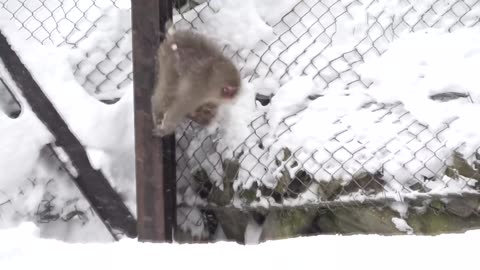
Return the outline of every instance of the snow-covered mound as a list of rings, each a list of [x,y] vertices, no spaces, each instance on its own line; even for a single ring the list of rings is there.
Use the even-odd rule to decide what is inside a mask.
[[[174,20],[176,28],[195,28],[225,45],[225,53],[238,64],[243,76],[243,92],[235,103],[222,109],[222,113],[211,127],[200,131],[193,123],[187,123],[177,130],[178,222],[181,228],[199,237],[208,235],[205,212],[197,207],[209,204],[239,208],[297,207],[384,200],[403,217],[407,214],[409,199],[477,192],[480,132],[476,125],[480,99],[479,81],[475,73],[479,67],[480,44],[478,20],[480,5],[465,1],[344,0],[340,1],[273,0],[212,0],[195,2],[199,5],[175,14]],[[10,0],[0,6],[1,29],[72,130],[87,149],[92,163],[103,171],[115,188],[121,192],[131,210],[135,211],[134,176],[133,99],[131,77],[131,33],[129,1],[43,1],[39,7],[37,1]],[[0,227],[6,227],[24,220],[33,220],[43,225],[40,234],[68,240],[97,240],[109,238],[71,183],[67,172],[58,170],[59,164],[46,147],[53,139],[28,107],[2,67],[0,75],[20,103],[23,112],[14,120],[1,113],[0,166],[7,172],[0,177]],[[394,224],[409,233],[409,225],[394,217]],[[116,104],[106,105],[97,99],[121,99]]]
[[[305,269],[319,267],[349,269],[385,269],[385,267],[402,270],[413,266],[425,269],[472,269],[477,263],[477,251],[464,243],[473,242],[480,239],[480,231],[472,231],[462,234],[452,234],[433,237],[429,236],[380,236],[376,235],[336,236],[323,236],[273,241],[254,246],[243,246],[233,243],[198,244],[188,245],[139,243],[134,240],[123,240],[117,243],[101,244],[97,243],[79,244],[69,244],[54,240],[41,239],[36,236],[35,228],[30,224],[25,224],[16,229],[0,230],[0,238],[3,242],[0,246],[0,264],[7,269],[26,269],[33,268],[54,270],[67,268],[81,270],[86,268],[103,269],[113,268],[126,269],[139,267],[148,268],[157,265],[168,268],[195,269],[244,269],[252,267],[263,269]],[[371,261],[364,261],[372,257],[376,259]],[[206,263],[205,258],[211,258]]]
[[[308,1],[297,3],[293,10],[300,12],[299,18],[281,20],[291,27],[289,31],[279,32],[279,23],[272,26],[273,40],[267,34],[260,38],[269,42],[268,53],[280,51],[267,66],[271,68],[266,72],[248,70],[250,60],[246,60],[243,71],[251,79],[244,82],[244,93],[219,121],[219,133],[212,139],[207,132],[198,134],[185,145],[183,139],[188,138],[189,126],[179,141],[185,162],[177,173],[188,183],[196,182],[195,173],[200,171],[221,189],[225,186],[225,160],[234,160],[240,164],[236,174],[232,179],[235,192],[254,189],[255,205],[296,204],[314,203],[331,199],[322,186],[334,181],[342,186],[356,185],[362,196],[365,186],[355,182],[368,176],[382,186],[382,198],[393,196],[399,193],[404,195],[419,192],[475,192],[471,189],[479,177],[478,173],[471,179],[457,179],[450,182],[452,175],[446,175],[446,170],[460,159],[473,168],[477,168],[480,143],[480,135],[474,120],[480,108],[477,70],[480,32],[478,26],[458,28],[458,23],[437,17],[436,29],[426,28],[410,34],[404,31],[405,25],[395,22],[415,8],[418,20],[428,8],[428,4],[413,4],[394,11],[396,5],[381,1],[376,6],[370,2],[362,4],[346,3],[342,8],[353,16],[339,16],[334,18],[342,31],[327,42],[328,48],[312,36],[321,36],[323,32],[315,29],[315,23],[304,22],[300,11],[306,12],[306,17],[314,16],[317,5],[306,7]],[[380,22],[394,22],[397,38],[388,42],[388,49],[379,50],[379,42],[370,43],[370,50],[365,50],[365,35],[373,39],[375,26],[369,19],[360,20],[365,13],[368,17],[378,16]],[[304,175],[301,189],[297,190],[293,200],[280,201],[262,191],[263,187],[284,194],[289,193],[289,184]],[[295,29],[304,26],[303,35],[284,50],[275,49],[278,40]],[[253,93],[274,94],[269,104],[264,106],[253,101]],[[327,67],[316,66],[315,73],[306,67],[317,64],[318,51],[327,58]],[[280,61],[285,53],[291,53],[299,57],[281,60],[287,67],[274,71],[275,61]],[[179,192],[184,192],[184,201],[198,203],[190,197],[196,192],[182,186],[181,180]],[[366,60],[342,65],[333,60],[347,60],[350,53]],[[433,5],[437,10],[453,8],[445,2],[442,7],[437,1]],[[477,9],[466,15],[465,24],[469,25]],[[321,70],[334,70],[333,77],[324,76]],[[346,74],[355,74],[357,83],[352,83]],[[250,12],[260,14],[261,8],[253,7]],[[205,26],[197,21],[193,25],[202,30]],[[265,59],[259,58],[256,66],[265,64]],[[410,26],[414,29],[418,27],[413,18]],[[326,89],[322,80],[332,82]],[[351,36],[344,34],[354,30]],[[227,5],[220,10],[232,8]],[[208,26],[209,15],[205,20]]]

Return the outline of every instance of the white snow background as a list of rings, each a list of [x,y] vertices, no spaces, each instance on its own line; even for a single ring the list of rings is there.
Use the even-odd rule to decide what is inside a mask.
[[[0,264],[3,269],[80,269],[156,269],[160,268],[177,269],[269,269],[306,269],[319,267],[321,269],[409,269],[413,268],[424,269],[475,269],[478,255],[475,246],[471,246],[467,243],[476,243],[480,238],[480,231],[470,231],[463,234],[451,234],[436,236],[387,236],[367,235],[345,236],[326,236],[308,237],[268,242],[257,245],[242,246],[234,243],[221,242],[213,244],[161,244],[139,243],[132,239],[126,239],[116,243],[102,244],[103,243],[71,244],[55,240],[37,238],[34,224],[23,224],[18,228],[0,231]]]
[[[215,152],[204,155],[203,164],[182,164],[190,169],[200,165],[207,170],[221,172],[221,168],[212,168],[222,151],[224,158],[232,157],[234,149],[250,147],[249,155],[243,158],[240,174],[235,184],[235,188],[247,188],[255,182],[268,186],[275,185],[276,166],[268,166],[282,148],[287,147],[296,154],[288,162],[298,161],[320,181],[330,181],[337,177],[348,183],[354,174],[364,171],[375,173],[382,165],[386,166],[387,191],[397,193],[413,179],[431,176],[442,170],[454,151],[461,152],[471,164],[480,143],[480,130],[477,126],[480,107],[480,77],[475,73],[480,67],[480,32],[474,21],[480,14],[480,5],[473,5],[461,23],[469,27],[460,28],[457,20],[442,19],[439,14],[433,29],[411,27],[417,32],[400,31],[404,23],[395,24],[398,31],[383,36],[372,30],[372,17],[379,16],[378,23],[391,23],[394,17],[412,9],[418,11],[407,20],[412,26],[433,3],[440,10],[449,10],[453,4],[448,1],[369,1],[329,1],[317,6],[310,0],[254,1],[212,0],[207,8],[205,3],[184,14],[174,16],[178,27],[187,26],[189,20],[198,29],[228,45],[226,50],[240,66],[244,77],[244,91],[239,98],[212,127],[196,134],[185,150],[186,157],[192,157],[205,138],[215,132],[221,135]],[[130,209],[135,213],[132,84],[125,78],[131,69],[123,55],[128,54],[131,38],[128,4],[118,4],[121,8],[90,8],[91,1],[81,1],[76,5],[71,1],[64,1],[62,7],[74,6],[88,15],[75,25],[68,24],[68,20],[59,19],[59,27],[47,20],[44,27],[52,33],[42,38],[34,35],[27,41],[29,30],[38,28],[18,24],[21,12],[0,17],[0,28],[74,133],[87,148],[91,162],[105,173],[110,181],[124,196]],[[2,67],[0,75],[14,91],[22,106],[22,113],[14,120],[0,113],[0,169],[0,228],[15,227],[23,221],[34,220],[39,204],[52,195],[56,204],[88,212],[88,223],[81,219],[38,224],[40,236],[76,242],[111,240],[100,222],[93,215],[65,172],[55,170],[57,165],[42,150],[53,138],[29,109]],[[356,242],[373,242],[366,236],[344,238],[331,236],[275,242],[280,246],[305,241],[329,252],[328,246],[356,247],[356,252],[342,253],[352,257],[367,251]],[[466,190],[476,181],[469,179],[454,181],[442,175],[447,184],[428,186],[435,192],[458,192]],[[415,239],[458,241],[466,236],[442,236],[438,238],[378,237],[380,247],[369,251],[387,253],[388,239],[406,243]],[[467,93],[471,98],[440,102],[431,100],[429,95],[452,91]],[[33,245],[52,245],[61,250],[83,248],[25,236],[25,241]],[[178,202],[193,202],[187,180],[179,183]],[[253,101],[256,93],[275,94],[269,106],[261,106]],[[295,201],[285,202],[293,204],[318,201],[318,194],[308,191]],[[112,73],[115,66],[125,66],[108,84],[95,67]],[[125,241],[111,246],[116,248],[141,247],[155,252],[156,247]],[[116,104],[107,105],[97,101],[104,97],[123,97]],[[256,147],[258,137],[250,136],[255,127],[258,136],[265,136],[264,149]],[[272,251],[271,258],[260,263],[282,263],[281,257]],[[3,8],[15,9],[16,0],[2,0]],[[270,126],[256,125],[254,120],[264,115]],[[2,231],[2,236],[21,235],[23,230]],[[331,12],[318,23],[319,11],[326,8]],[[366,89],[353,70],[372,85]],[[105,54],[113,46],[119,47],[104,62]],[[388,39],[383,43],[365,44],[376,38]],[[18,252],[33,256],[34,251],[20,248]],[[298,17],[286,16],[294,6]],[[323,95],[312,102],[307,97],[312,94]],[[353,58],[363,57],[365,64],[349,58],[353,51]],[[91,31],[92,21],[98,22],[97,32]],[[407,230],[409,225],[397,220],[398,226]],[[198,11],[203,11],[202,21],[195,19]],[[205,228],[187,228],[201,234]],[[61,218],[68,215],[68,209],[62,209]],[[212,248],[214,253],[223,252],[222,248]],[[274,203],[266,200],[260,202],[267,206]],[[218,244],[240,249],[234,244]],[[336,162],[328,161],[334,152]],[[314,160],[307,160],[315,150]],[[58,0],[43,3],[56,5]],[[118,45],[114,43],[120,37],[124,37]],[[338,264],[354,261],[337,260]],[[409,250],[408,257],[417,255]],[[88,61],[82,62],[88,51]],[[101,85],[97,94],[95,85]],[[268,243],[257,248],[261,251]],[[353,71],[347,69],[352,62]],[[272,173],[265,177],[265,170]]]

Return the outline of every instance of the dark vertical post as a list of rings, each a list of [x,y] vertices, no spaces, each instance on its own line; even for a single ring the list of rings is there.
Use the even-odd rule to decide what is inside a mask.
[[[171,200],[175,198],[174,194],[175,178],[168,172],[175,171],[175,153],[174,149],[175,139],[171,138],[161,140],[152,136],[152,124],[150,99],[154,85],[155,56],[159,43],[163,36],[165,22],[171,17],[171,0],[132,0],[132,27],[134,86],[135,126],[137,199],[137,227],[140,241],[171,242],[175,208],[175,204],[172,205]]]
[[[168,230],[166,231],[171,233],[169,236],[173,239],[173,231],[176,224],[176,155],[175,148],[176,144],[175,135],[170,135],[170,136],[163,138],[163,154],[164,174],[164,178],[166,179],[164,191],[165,196],[166,222]],[[160,42],[164,39],[166,30],[167,21],[172,19],[173,5],[173,0],[161,0],[159,7],[159,19],[161,31]]]

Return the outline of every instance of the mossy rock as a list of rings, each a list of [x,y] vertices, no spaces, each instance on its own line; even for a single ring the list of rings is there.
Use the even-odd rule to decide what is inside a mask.
[[[282,162],[284,162],[288,160],[291,157],[292,153],[288,148],[284,148],[278,152],[278,155],[282,154],[283,156],[275,159],[275,163],[277,166],[281,166]]]
[[[446,205],[446,209],[448,212],[460,217],[465,218],[466,218],[474,214],[478,211],[479,205],[479,199],[477,198],[466,198],[458,199],[460,198],[450,199]]]
[[[263,225],[263,231],[260,238],[263,241],[268,240],[289,238],[304,235],[309,231],[317,214],[315,210],[297,209],[290,209],[286,210],[270,210],[267,216]]]
[[[231,208],[221,208],[214,211],[217,217],[219,223],[227,239],[230,240],[235,241],[239,243],[244,243],[244,236],[247,225],[250,219],[250,215],[246,212],[239,209]]]
[[[326,209],[323,213],[319,214],[315,222],[321,233],[330,234],[370,234],[372,233],[384,235],[403,234],[396,227],[392,220],[393,217],[398,217],[398,213],[388,208],[358,207],[353,207],[349,208],[337,208],[332,210]]]
[[[224,172],[224,182],[228,182],[233,183],[233,181],[237,178],[240,166],[240,164],[238,160],[226,160],[222,163],[222,167]]]
[[[415,234],[434,235],[445,233],[457,233],[464,232],[468,230],[476,228],[480,228],[480,218],[476,216],[477,217],[471,218],[463,218],[447,213],[436,213],[432,210],[428,210],[426,213],[420,214],[414,214],[409,216],[407,223],[412,227]]]
[[[282,196],[281,201],[285,198],[296,198],[302,193],[306,191],[310,186],[313,181],[312,176],[303,170],[298,170],[293,178],[291,176],[287,169],[283,169],[280,173],[280,177],[277,178],[277,184],[273,190],[269,192],[269,196],[273,196],[274,194]],[[276,201],[278,200],[274,198]]]
[[[239,197],[243,199],[247,205],[248,204],[249,204],[256,200],[257,198],[258,185],[255,181],[249,189],[243,189],[239,191],[238,190]]]
[[[233,196],[233,189],[232,185],[224,184],[223,190],[213,184],[206,173],[203,169],[199,169],[194,173],[193,178],[197,184],[196,192],[201,198],[206,200],[210,203],[215,204],[219,206],[225,206],[231,203]]]
[[[288,171],[285,169],[283,169],[280,173],[280,177],[277,178],[277,184],[274,189],[275,192],[279,194],[283,197],[287,190],[287,188],[289,184],[292,180],[290,175]]]
[[[323,201],[330,201],[335,199],[341,192],[343,187],[340,181],[335,180],[331,180],[333,181],[325,182],[323,181],[319,182],[318,192],[320,197]]]
[[[363,173],[356,176],[343,188],[346,193],[352,193],[356,192],[360,190],[367,194],[373,194],[384,191],[384,187],[385,183],[383,179],[382,180],[383,175],[379,172],[373,174],[367,173]]]
[[[180,228],[177,228],[174,232],[174,239],[176,243],[184,244],[199,243],[206,243],[210,240],[207,238],[197,237],[193,237],[191,233],[189,232],[184,231]]]
[[[478,189],[480,189],[480,172],[479,168],[474,168],[468,164],[468,163],[462,155],[458,153],[455,153],[453,157],[453,165],[451,166],[446,169],[445,174],[450,177],[456,179],[459,175],[464,176],[464,177],[473,179],[478,180],[476,187]]]
[[[233,196],[234,196],[233,183],[237,176],[240,166],[239,162],[235,160],[227,160],[222,164],[224,172],[223,179],[223,190],[213,184],[211,180],[205,170],[201,168],[197,170],[193,173],[193,178],[196,184],[196,191],[201,198],[205,199],[210,203],[215,204],[219,206],[225,206],[231,204]]]
[[[313,181],[313,180],[312,176],[303,170],[300,170],[295,173],[295,177],[289,182],[285,193],[285,196],[289,198],[297,198],[300,194],[305,192],[310,186]]]
[[[265,186],[261,186],[260,188],[261,194],[262,196],[269,197],[273,198],[275,202],[281,204],[283,201],[283,193],[280,193],[274,189],[271,189]]]
[[[359,207],[328,209],[318,215],[315,223],[321,233],[330,234],[371,234],[392,235],[405,233],[398,230],[391,219],[400,215],[386,206],[382,208],[364,206],[366,207]],[[414,234],[425,235],[435,235],[443,233],[457,233],[476,228],[480,228],[480,216],[475,214],[471,214],[467,217],[452,213],[449,205],[437,200],[433,200],[427,208],[420,212],[412,209],[409,213],[405,220],[412,229]],[[473,205],[472,200],[468,204]],[[465,213],[464,209],[461,213]]]

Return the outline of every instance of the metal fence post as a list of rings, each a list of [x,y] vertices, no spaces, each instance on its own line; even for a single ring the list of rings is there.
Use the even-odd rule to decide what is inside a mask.
[[[173,227],[175,220],[175,140],[174,136],[161,140],[152,136],[152,123],[150,98],[154,84],[155,60],[155,53],[162,38],[165,24],[172,15],[172,5],[171,0],[132,0],[132,28],[134,84],[136,163],[136,173],[138,233],[140,241],[169,242],[173,240]]]

